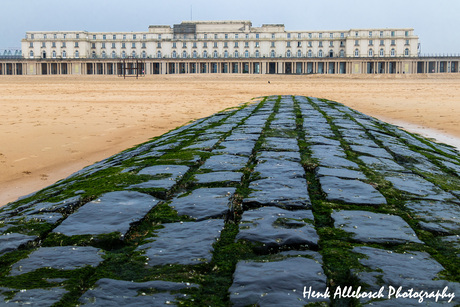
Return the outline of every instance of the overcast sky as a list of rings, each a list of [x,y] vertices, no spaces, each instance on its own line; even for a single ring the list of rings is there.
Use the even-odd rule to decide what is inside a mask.
[[[173,25],[192,18],[196,20],[250,20],[255,27],[270,23],[285,24],[287,31],[306,30],[343,30],[365,28],[414,28],[422,47],[422,54],[460,54],[460,0],[280,0],[227,0],[223,1],[199,0],[61,0],[0,0],[0,49],[14,47],[19,48],[26,31],[64,31],[68,30],[107,31],[147,31],[149,25]]]

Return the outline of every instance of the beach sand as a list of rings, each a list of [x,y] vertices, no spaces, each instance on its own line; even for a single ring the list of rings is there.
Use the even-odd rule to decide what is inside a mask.
[[[304,95],[335,100],[364,113],[419,133],[434,137],[439,136],[442,141],[456,145],[460,136],[460,75],[446,74],[442,75],[342,76],[220,75],[207,74],[203,75],[172,75],[148,76],[138,79],[124,79],[113,76],[0,76],[0,206],[50,185],[82,168],[189,122],[248,101],[255,97],[270,95]]]

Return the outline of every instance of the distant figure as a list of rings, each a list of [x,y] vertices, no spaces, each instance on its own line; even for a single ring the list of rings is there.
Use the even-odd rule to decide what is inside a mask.
[[[268,84],[270,84],[270,81],[268,81]]]

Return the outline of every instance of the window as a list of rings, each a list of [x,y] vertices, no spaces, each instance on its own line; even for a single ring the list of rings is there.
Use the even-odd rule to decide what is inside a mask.
[[[214,39],[218,40],[216,39],[218,39],[218,34],[214,34]]]
[[[122,43],[122,47],[120,48],[126,48],[126,44],[124,43]]]
[[[94,50],[92,53],[92,58],[96,58],[96,53]]]
[[[158,36],[159,41],[160,40],[162,39],[162,35],[160,33]]]
[[[249,39],[249,34],[245,34],[245,38],[248,39]]]
[[[308,50],[307,56],[310,57],[312,57],[312,51],[310,50]]]
[[[392,46],[396,45],[395,42],[395,40],[391,40],[391,44]]]
[[[308,43],[308,47],[312,48],[310,47],[312,47],[312,42],[310,40]]]
[[[113,35],[113,40],[116,40],[116,35]]]
[[[162,58],[162,56],[161,51],[158,51],[157,54],[157,58]]]
[[[105,49],[106,47],[105,43],[102,43],[102,48]]]
[[[52,42],[52,47],[55,48],[56,46],[56,42]]]
[[[359,57],[359,49],[355,49],[354,55],[355,57]]]
[[[76,34],[76,39],[79,39],[80,38],[79,34]]]
[[[31,39],[34,39],[34,34],[31,34]]]
[[[145,60],[146,56],[146,52],[144,51],[142,51],[142,58],[144,58]]]
[[[204,34],[204,39],[207,39],[207,34]]]
[[[125,39],[126,41],[126,35],[124,33],[122,37],[124,41]]]
[[[228,58],[228,52],[226,49],[224,52],[224,58]]]
[[[259,50],[256,50],[255,55],[256,58],[259,58],[260,57],[260,53]]]
[[[245,50],[245,58],[249,58],[249,54],[248,50]]]
[[[195,48],[197,48],[197,43],[195,42],[194,41],[192,47]]]
[[[214,58],[217,58],[218,57],[218,53],[217,50],[214,50],[213,55]]]
[[[137,38],[136,34],[133,34],[133,39],[135,40]]]
[[[75,58],[79,58],[79,52],[77,49],[75,52]]]
[[[291,37],[291,33],[287,33],[287,38],[290,39]]]
[[[273,59],[275,56],[275,51],[273,50],[272,49],[270,55]]]
[[[116,54],[115,51],[112,51],[112,58],[116,58]]]
[[[379,54],[380,57],[384,57],[385,54],[384,49],[380,49]]]
[[[29,57],[32,58],[34,57],[34,52],[31,50],[29,54]]]
[[[256,39],[259,39],[260,37],[259,33],[256,34]]]
[[[405,45],[409,45],[410,43],[409,39],[408,41],[407,39],[405,42]]]
[[[311,39],[312,37],[312,33],[308,33],[308,38]]]
[[[301,33],[298,33],[297,38],[300,39],[301,39]]]
[[[320,49],[318,53],[318,57],[323,57],[323,51]]]
[[[408,37],[409,35],[409,31],[405,31],[405,36]]]
[[[187,58],[187,52],[185,51],[183,51],[182,56],[182,58]]]
[[[203,48],[207,48],[207,42],[204,42],[203,44]]]
[[[275,47],[275,42],[271,42],[271,47]]]
[[[322,33],[319,33],[319,37],[321,40],[322,36]]]
[[[146,40],[147,39],[147,35],[145,34],[143,34],[143,40]]]
[[[62,56],[65,60],[66,56],[66,51],[65,49],[62,53]]]
[[[373,54],[373,49],[369,49],[368,54],[369,57],[373,57],[374,53]]]
[[[47,34],[44,34],[44,39],[47,39]]]
[[[344,34],[343,31],[340,35],[341,38],[344,38]]]
[[[323,47],[323,42],[321,40],[319,43],[319,47]]]
[[[373,40],[369,40],[369,46],[373,46]]]
[[[329,47],[334,47],[333,42],[334,41],[330,41]]]
[[[106,35],[104,33],[103,38],[103,40],[106,40]]]
[[[93,40],[96,40],[96,35],[93,35]]]
[[[287,47],[291,47],[291,42],[289,41],[288,40],[286,48]]]
[[[373,33],[371,32],[373,31],[369,31],[369,38],[372,38]]]
[[[104,50],[102,53],[102,58],[106,58],[106,53]]]
[[[380,46],[384,46],[384,40],[380,40]]]
[[[126,53],[124,50],[122,53],[122,58],[126,58]]]
[[[333,33],[330,33],[330,38],[332,39],[334,37]]]
[[[91,43],[91,48],[94,49],[96,48],[95,43]]]
[[[206,49],[203,53],[203,58],[207,58],[207,52]]]
[[[276,34],[272,33],[271,38],[274,39],[275,39],[275,35]]]
[[[359,46],[359,40],[355,40],[355,44],[353,45],[358,46]]]
[[[395,31],[391,31],[391,37],[395,37]]]
[[[297,57],[302,57],[302,54],[301,50],[298,50],[297,53]]]
[[[112,49],[115,49],[116,47],[115,43],[112,43]]]
[[[300,40],[297,44],[297,47],[301,47],[301,43]]]
[[[213,45],[214,48],[218,48],[218,43],[216,42],[214,42]]]
[[[77,42],[75,42],[75,48],[78,48],[79,47],[79,43]]]
[[[45,48],[46,47],[46,43],[44,42],[42,42],[42,48]]]
[[[340,57],[344,57],[345,55],[345,53],[343,49],[341,50],[340,51]]]
[[[245,42],[245,48],[248,48],[249,46],[249,42]]]
[[[225,39],[228,39],[228,34],[225,34]]]
[[[234,48],[238,48],[238,42],[236,42],[235,41]]]
[[[384,36],[384,32],[382,31],[380,31],[380,37],[383,38]]]
[[[161,42],[158,42],[157,44],[157,48],[161,48]]]
[[[260,47],[260,42],[255,42],[255,47],[258,48]]]
[[[172,48],[176,48],[177,47],[176,42],[173,42],[172,44]]]
[[[406,56],[409,56],[410,54],[410,52],[408,48],[406,48],[404,52],[405,57]]]
[[[172,58],[176,58],[177,56],[177,54],[175,50],[172,52]]]
[[[183,44],[182,48],[186,48],[187,47],[186,44],[187,46],[186,42],[183,42]]]
[[[195,49],[193,52],[193,58],[197,58],[197,52]]]
[[[390,53],[393,58],[396,54],[395,50],[393,47],[391,50],[391,53]]]
[[[224,42],[224,48],[228,48],[228,42]]]
[[[60,47],[65,48],[66,48],[66,42],[62,42],[62,46]]]
[[[355,32],[355,37],[359,37],[359,32]]]
[[[238,50],[235,50],[234,53],[234,57],[237,58],[239,57],[239,53]]]
[[[146,48],[146,43],[144,41],[142,44],[142,48]]]
[[[56,39],[57,39],[57,34],[53,34],[53,38]]]

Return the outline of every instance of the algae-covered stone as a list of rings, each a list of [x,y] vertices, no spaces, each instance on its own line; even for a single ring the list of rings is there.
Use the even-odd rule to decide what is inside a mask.
[[[15,305],[27,306],[40,307],[47,307],[59,302],[61,299],[68,291],[60,287],[55,287],[57,288],[41,289],[20,290],[12,299],[7,302],[8,306]]]
[[[140,221],[152,208],[158,204],[159,200],[149,195],[132,191],[119,191],[107,193],[95,200],[84,205],[62,222],[53,232],[63,234],[67,236],[91,234],[94,235],[118,232],[123,236],[129,231],[131,224]]]
[[[4,254],[15,250],[24,245],[37,239],[37,236],[32,236],[16,233],[9,233],[1,235],[0,236],[0,256]]]
[[[145,168],[138,172],[138,175],[145,175],[167,177],[165,178],[154,179],[143,183],[132,185],[129,187],[130,189],[137,188],[147,189],[150,188],[156,188],[169,189],[173,187],[182,177],[189,169],[189,167],[182,165],[157,165]]]

